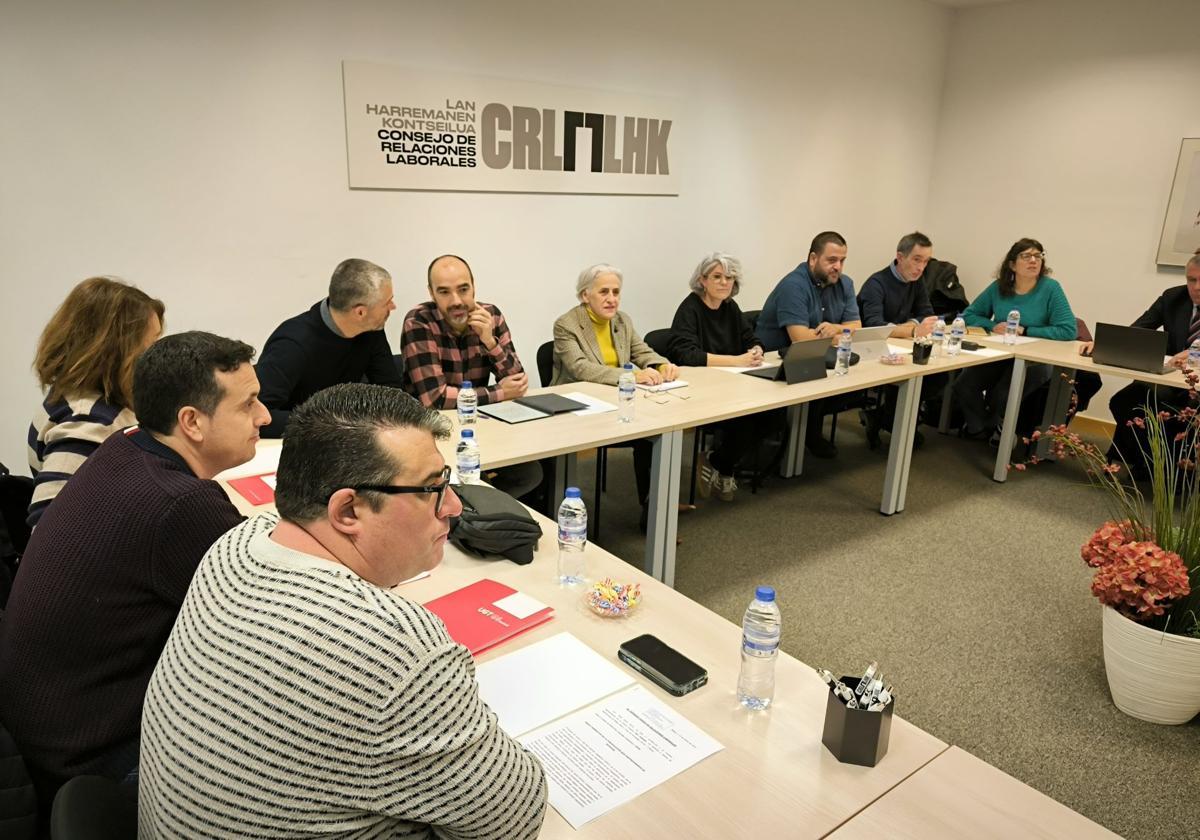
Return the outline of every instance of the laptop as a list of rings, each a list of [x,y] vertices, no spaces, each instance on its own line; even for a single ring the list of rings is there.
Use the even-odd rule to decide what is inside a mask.
[[[1167,333],[1160,331],[1098,322],[1096,329],[1092,357],[1096,363],[1157,374],[1170,373],[1176,369],[1163,364],[1167,348]]]
[[[825,337],[792,343],[783,354],[783,362],[778,367],[766,367],[742,372],[746,375],[769,380],[782,381],[792,384],[824,378],[826,374],[825,354],[831,340]]]
[[[894,325],[890,324],[878,327],[862,328],[852,334],[852,350],[864,361],[876,360],[881,356],[891,352],[888,345],[888,339],[895,328]]]

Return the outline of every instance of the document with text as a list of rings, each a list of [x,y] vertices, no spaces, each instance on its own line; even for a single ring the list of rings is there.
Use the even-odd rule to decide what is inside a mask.
[[[724,747],[641,686],[635,686],[519,738],[520,742],[540,759],[548,776],[551,805],[576,829],[667,780]]]

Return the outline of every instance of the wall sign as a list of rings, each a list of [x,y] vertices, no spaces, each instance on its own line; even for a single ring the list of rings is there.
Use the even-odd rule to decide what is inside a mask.
[[[677,143],[676,106],[662,98],[503,79],[445,74],[367,62],[343,61],[343,73],[350,188],[671,195],[678,195],[678,178],[673,155]]]

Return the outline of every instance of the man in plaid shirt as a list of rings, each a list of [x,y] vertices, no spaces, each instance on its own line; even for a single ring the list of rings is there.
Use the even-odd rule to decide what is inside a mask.
[[[495,305],[476,302],[473,274],[465,260],[455,255],[443,255],[433,260],[426,271],[431,300],[411,310],[404,319],[402,341],[406,389],[426,405],[438,409],[456,408],[459,388],[463,381],[471,381],[481,405],[522,397],[528,389],[528,378],[517,355],[504,317]],[[541,484],[542,470],[536,462],[501,469],[487,479],[495,486],[519,497]]]

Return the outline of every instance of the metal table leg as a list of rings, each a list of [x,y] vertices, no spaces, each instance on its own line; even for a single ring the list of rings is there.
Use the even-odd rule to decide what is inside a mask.
[[[885,516],[901,512],[904,508],[908,479],[912,456],[912,448],[920,406],[920,392],[924,376],[916,376],[899,383],[896,408],[893,421],[880,510]]]
[[[1012,372],[998,450],[992,479],[998,482],[1007,481],[1008,465],[1016,438],[1016,426],[1021,403],[1024,385],[1026,364],[1024,359],[1014,358]]]
[[[654,439],[652,461],[645,562],[645,571],[672,588],[674,581],[676,540],[680,491],[680,475],[683,433],[680,429],[662,435]]]

